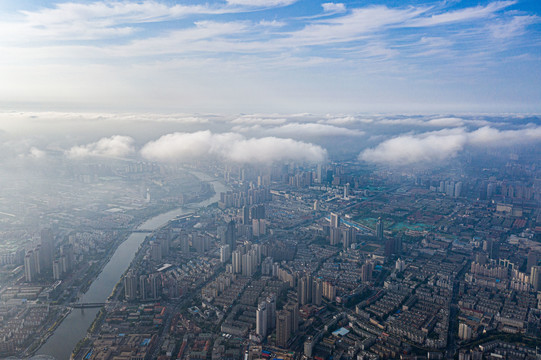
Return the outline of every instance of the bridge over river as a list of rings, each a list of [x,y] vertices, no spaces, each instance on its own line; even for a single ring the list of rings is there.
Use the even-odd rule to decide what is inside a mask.
[[[75,308],[100,308],[104,306],[106,304],[103,302],[95,302],[93,303],[74,303],[70,304],[70,307]]]

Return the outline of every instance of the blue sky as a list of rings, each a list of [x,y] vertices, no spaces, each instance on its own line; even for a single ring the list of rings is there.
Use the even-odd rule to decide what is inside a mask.
[[[539,1],[352,1],[335,2],[306,0],[150,1],[90,1],[68,2],[21,0],[0,3],[0,105],[9,109],[139,112],[292,113],[541,113],[541,5]]]

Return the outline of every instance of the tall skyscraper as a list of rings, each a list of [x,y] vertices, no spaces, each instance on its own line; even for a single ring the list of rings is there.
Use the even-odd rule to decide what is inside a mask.
[[[242,272],[242,255],[240,251],[241,250],[236,250],[232,252],[232,261],[233,273],[238,274]]]
[[[333,245],[340,244],[341,240],[342,231],[337,227],[330,227],[330,245]]]
[[[350,190],[350,185],[348,182],[344,187],[344,194],[343,198],[347,200],[348,198],[349,200]]]
[[[180,237],[180,246],[181,252],[185,253],[189,253],[190,249],[189,240],[185,234],[181,234]]]
[[[161,295],[161,279],[160,275],[158,273],[150,275],[150,292],[151,298],[156,299],[158,299]]]
[[[527,257],[527,272],[531,273],[531,269],[533,266],[537,266],[539,256],[537,255],[539,254],[534,251],[530,250]]]
[[[53,233],[51,229],[46,228],[41,231],[40,252],[40,263],[41,271],[52,271],[53,260],[54,254],[54,237]]]
[[[380,218],[378,218],[376,225],[376,238],[379,240],[383,240],[384,236],[384,226],[383,221],[380,216]]]
[[[269,329],[274,329],[276,325],[276,294],[272,294],[268,296],[266,300],[267,304],[267,309],[268,319],[267,323]]]
[[[242,256],[242,267],[241,271],[243,276],[251,277],[254,273],[256,270],[256,264],[257,266],[255,251],[252,249]]]
[[[398,239],[397,239],[393,237],[385,239],[384,250],[384,255],[385,257],[389,257],[393,255],[393,254],[397,254],[398,240]]]
[[[256,312],[256,333],[263,338],[267,337],[268,325],[268,319],[269,319],[267,307],[267,301],[263,301],[259,303],[258,308]]]
[[[348,227],[347,229],[343,229],[342,234],[342,242],[344,250],[348,250],[351,246],[351,244],[355,241],[356,237],[356,229],[353,227]]]
[[[290,329],[292,335],[293,335],[297,333],[299,326],[299,318],[300,320],[299,308],[298,303],[294,303],[290,302],[290,303],[286,304],[284,308],[285,310],[289,312],[290,322],[291,320]]]
[[[148,283],[148,279],[146,275],[141,275],[139,278],[139,298],[144,301],[148,299],[149,287]]]
[[[331,213],[330,216],[330,223],[331,227],[337,228],[340,227],[340,217],[339,215],[335,213]]]
[[[298,302],[302,305],[308,304],[312,302],[312,286],[313,281],[312,276],[307,274],[308,275],[306,275],[299,279],[297,292],[298,290]]]
[[[372,278],[373,264],[370,262],[366,262],[368,263],[363,264],[361,268],[361,280],[364,282],[368,282],[372,280]]]
[[[221,263],[225,263],[230,261],[231,259],[231,250],[229,245],[227,244],[220,246],[220,259]]]
[[[249,225],[250,223],[250,211],[249,207],[245,205],[245,206],[242,207],[242,213],[241,211],[243,223],[245,225]]]
[[[234,220],[232,220],[227,224],[227,228],[225,232],[225,244],[226,244],[230,245],[231,250],[234,250],[236,247],[236,229]]]
[[[27,282],[31,282],[35,281],[37,274],[35,260],[35,256],[33,250],[31,250],[26,253],[24,260],[25,281]]]
[[[73,245],[71,244],[64,244],[60,249],[61,256],[63,269],[63,272],[67,272],[71,271],[74,265],[74,252]]]
[[[324,297],[330,301],[335,301],[336,295],[336,290],[335,286],[331,283],[327,281],[324,281],[323,284],[323,297]]]
[[[317,278],[313,280],[312,295],[312,303],[315,305],[320,306],[322,303],[323,285],[323,281],[321,278]]]
[[[125,297],[128,301],[136,299],[137,295],[137,280],[135,274],[131,271],[129,271],[124,278],[124,283]]]
[[[530,280],[531,284],[533,287],[534,291],[541,291],[541,266],[532,266],[531,269],[530,276]]]
[[[291,319],[290,312],[284,309],[277,312],[276,323],[276,344],[278,347],[287,348],[291,333]]]
[[[60,261],[58,260],[54,260],[52,269],[53,271],[53,279],[56,280],[60,280],[62,276],[63,272],[63,267]]]

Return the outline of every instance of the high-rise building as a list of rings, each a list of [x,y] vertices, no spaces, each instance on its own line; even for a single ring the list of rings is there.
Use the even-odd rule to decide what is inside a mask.
[[[344,187],[344,194],[343,198],[346,200],[350,199],[349,198],[350,192],[350,185],[348,182]]]
[[[534,291],[541,291],[541,266],[532,266],[531,268],[530,277],[530,281]]]
[[[61,245],[60,251],[62,260],[63,272],[69,272],[73,269],[75,259],[74,258],[74,252],[73,245],[71,244],[66,244],[62,246]]]
[[[459,330],[458,337],[462,340],[470,340],[472,337],[472,330],[468,325],[464,323],[460,323],[459,326]]]
[[[53,268],[52,266],[53,274],[53,279],[55,280],[59,280],[62,278],[63,270],[62,270],[63,268],[61,263],[59,260],[55,260],[54,262],[53,260]]]
[[[395,264],[395,270],[399,272],[402,272],[405,268],[405,261],[401,259],[398,259]]]
[[[385,239],[384,255],[385,257],[389,257],[397,252],[395,251],[396,245],[396,239],[392,237],[390,238]]]
[[[298,286],[298,302],[302,305],[308,304],[312,302],[312,291],[313,279],[311,275],[308,274],[299,279]]]
[[[224,243],[230,245],[230,247],[233,251],[236,247],[236,229],[234,220],[232,220],[227,224],[227,228],[224,235]]]
[[[124,283],[125,297],[128,301],[136,299],[137,295],[137,280],[135,274],[130,270],[126,275],[124,278]]]
[[[152,299],[158,299],[161,295],[161,281],[160,274],[156,273],[157,274],[151,274],[149,284],[150,282],[150,295]]]
[[[325,179],[324,178],[324,170],[322,165],[320,164],[317,165],[316,174],[316,181],[317,183],[322,184],[323,183]]]
[[[297,333],[299,328],[299,318],[300,320],[299,308],[298,303],[294,303],[290,302],[290,303],[286,304],[284,308],[285,310],[289,312],[290,322],[291,320],[290,328],[292,336],[293,335]]]
[[[273,292],[273,294],[269,295],[266,300],[267,304],[267,309],[268,319],[267,323],[269,329],[274,329],[276,325],[276,296]]]
[[[34,251],[33,250],[29,250],[26,254],[24,260],[25,281],[27,282],[31,282],[35,281],[37,275],[35,259]]]
[[[154,241],[150,243],[150,249],[151,259],[154,261],[160,261],[162,258],[162,250],[161,246],[158,242]]]
[[[256,264],[257,266],[255,251],[252,249],[242,256],[242,267],[241,271],[243,276],[251,277],[255,272],[256,270]]]
[[[361,281],[366,282],[372,281],[373,264],[370,262],[366,262],[368,263],[363,264],[361,268]]]
[[[185,253],[189,253],[190,249],[189,240],[186,235],[181,234],[180,239],[180,248],[181,252]]]
[[[527,257],[527,272],[530,273],[533,266],[537,266],[538,260],[539,257],[537,252],[533,251],[530,250]]]
[[[47,228],[41,231],[40,248],[40,267],[41,267],[40,271],[52,271],[52,267],[54,254],[54,236],[52,230]]]
[[[170,248],[170,234],[167,232],[163,232],[165,233],[160,233],[156,241],[160,244],[161,248],[161,252],[162,256],[167,256],[169,252]]]
[[[225,244],[220,246],[220,259],[221,263],[225,263],[230,261],[231,259],[231,251],[230,246],[229,244]]]
[[[319,306],[322,304],[323,286],[323,281],[321,278],[317,278],[313,280],[312,295],[312,303],[315,305]]]
[[[454,197],[457,198],[461,196],[462,190],[462,182],[457,182],[454,187]]]
[[[290,312],[284,309],[277,312],[276,321],[276,344],[278,347],[287,348],[291,333],[291,317]]]
[[[263,301],[259,303],[258,308],[256,312],[256,333],[263,338],[267,337],[269,315],[268,317],[267,302]]]
[[[233,273],[238,274],[242,272],[242,255],[240,251],[241,250],[236,250],[232,252],[232,261]]]
[[[341,240],[341,236],[342,232],[339,227],[330,227],[330,245],[333,245],[340,244]]]
[[[383,221],[380,216],[380,218],[378,218],[376,225],[376,238],[379,240],[383,240],[384,236],[384,226]]]
[[[139,298],[144,301],[148,299],[149,287],[148,283],[148,279],[146,275],[140,275],[139,280]]]
[[[340,217],[339,215],[335,213],[331,213],[330,216],[330,223],[331,227],[338,228],[340,227]]]
[[[330,301],[334,301],[336,297],[336,290],[335,286],[331,283],[327,281],[324,281],[323,284],[323,297],[324,297]]]
[[[261,266],[261,271],[262,275],[264,275],[268,276],[273,275],[273,258],[269,257],[267,257],[262,261]]]
[[[352,243],[355,241],[356,237],[356,229],[353,227],[348,227],[348,228],[342,230],[342,241],[344,250],[346,250],[350,249]]]
[[[248,206],[244,205],[242,208],[242,221],[243,225],[249,225],[250,223],[250,210]]]

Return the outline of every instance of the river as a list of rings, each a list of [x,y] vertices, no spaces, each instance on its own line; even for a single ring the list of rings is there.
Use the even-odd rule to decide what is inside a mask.
[[[132,233],[115,251],[111,258],[85,294],[81,297],[80,302],[87,303],[105,302],[122,275],[128,268],[136,253],[148,233]],[[78,341],[85,337],[87,331],[100,309],[96,308],[87,308],[85,309],[73,309],[44,344],[37,352],[38,355],[48,355],[60,360],[65,360],[69,359],[72,351]],[[205,174],[189,171],[203,181],[208,181],[212,183],[216,194],[210,198],[197,203],[189,204],[185,207],[178,208],[151,218],[139,225],[138,229],[152,231],[157,229],[176,217],[193,211],[193,209],[207,206],[219,200],[220,193],[229,190],[226,186]]]

